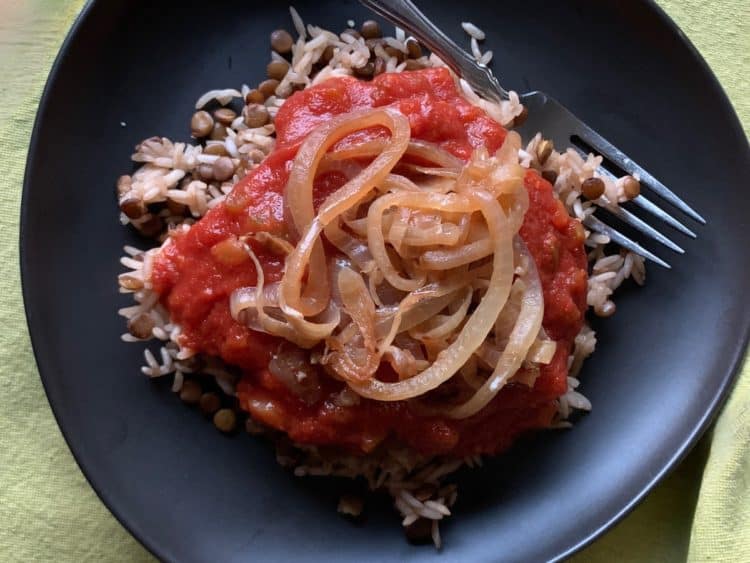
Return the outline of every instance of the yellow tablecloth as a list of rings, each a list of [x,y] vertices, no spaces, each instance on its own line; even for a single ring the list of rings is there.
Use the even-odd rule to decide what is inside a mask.
[[[66,447],[47,402],[32,357],[22,306],[18,265],[18,223],[23,171],[30,133],[40,93],[57,50],[82,4],[81,0],[0,0],[0,163],[0,261],[6,269],[0,277],[0,495],[0,561],[151,561],[151,556],[119,525],[89,487]],[[580,562],[639,561],[750,561],[750,368],[748,364],[712,432],[670,476],[624,521],[573,559]],[[659,2],[699,48],[722,82],[748,130],[750,123],[750,0],[663,0]]]

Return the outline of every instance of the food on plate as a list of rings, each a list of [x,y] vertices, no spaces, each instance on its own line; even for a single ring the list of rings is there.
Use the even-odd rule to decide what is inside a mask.
[[[591,407],[576,389],[582,360],[594,350],[595,336],[584,320],[588,308],[605,317],[616,310],[610,296],[627,276],[643,282],[643,260],[630,253],[606,254],[607,237],[587,231],[580,222],[602,197],[613,205],[637,192],[637,180],[627,177],[615,181],[595,175],[600,159],[570,150],[561,154],[540,134],[524,146],[512,127],[525,113],[515,93],[501,105],[484,100],[403,32],[385,38],[374,20],[338,35],[303,22],[292,9],[298,39],[282,29],[271,33],[272,58],[264,81],[255,88],[213,90],[201,96],[188,126],[199,144],[174,143],[158,136],[141,142],[132,158],[142,166],[117,182],[121,219],[159,244],[144,252],[127,246],[119,285],[137,301],[119,312],[129,320],[125,341],[162,340],[158,358],[147,349],[144,373],[154,378],[174,374],[173,388],[185,403],[197,406],[224,433],[243,425],[249,433],[266,435],[277,443],[277,460],[299,475],[363,476],[371,489],[386,489],[393,497],[410,539],[426,536],[440,546],[438,522],[449,515],[458,491],[445,479],[462,465],[479,465],[482,456],[500,453],[528,430],[565,427],[571,410]],[[475,25],[463,23],[476,58],[488,64],[493,54],[478,50],[484,35]],[[338,510],[351,516],[362,511],[362,499],[342,497]]]

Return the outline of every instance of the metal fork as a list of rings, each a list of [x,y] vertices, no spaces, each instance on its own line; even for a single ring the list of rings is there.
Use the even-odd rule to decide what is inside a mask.
[[[551,97],[543,92],[533,91],[520,96],[521,102],[528,110],[528,118],[517,130],[526,142],[539,131],[557,147],[572,147],[585,158],[588,152],[580,147],[581,141],[611,164],[628,174],[639,177],[641,186],[647,188],[700,224],[706,224],[705,219],[652,175]],[[498,102],[509,99],[509,95],[486,65],[481,64],[440,30],[409,0],[359,0],[362,4],[411,35],[438,56],[478,94],[486,99]],[[592,215],[582,221],[586,227],[609,237],[611,241],[666,268],[671,268],[669,264],[630,238]],[[601,207],[631,227],[681,255],[685,250],[627,209],[619,205],[606,205]],[[678,220],[641,194],[631,202],[688,237],[696,238],[696,234]],[[615,177],[607,168],[601,167],[597,171],[604,176]]]

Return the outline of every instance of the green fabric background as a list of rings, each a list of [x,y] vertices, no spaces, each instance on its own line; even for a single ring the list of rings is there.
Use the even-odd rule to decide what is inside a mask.
[[[0,262],[6,266],[0,281],[0,501],[0,561],[151,561],[151,556],[119,525],[89,487],[67,448],[52,415],[35,368],[23,313],[18,266],[18,227],[22,180],[28,141],[40,93],[57,50],[82,4],[81,0],[0,0],[0,215]],[[747,367],[710,436],[706,437],[682,464],[629,517],[573,559],[578,562],[631,561],[750,561],[750,371]],[[750,0],[663,0],[659,2],[700,50],[719,77],[748,131],[750,124]]]

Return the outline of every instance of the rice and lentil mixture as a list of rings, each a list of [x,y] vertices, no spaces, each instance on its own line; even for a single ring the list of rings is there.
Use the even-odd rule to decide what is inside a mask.
[[[364,457],[296,443],[254,421],[239,409],[236,397],[237,370],[214,357],[200,356],[181,345],[181,327],[170,320],[170,314],[150,284],[154,260],[162,245],[174,233],[186,229],[227,197],[236,183],[258,165],[275,147],[275,116],[287,98],[295,92],[337,76],[353,76],[367,81],[380,74],[444,66],[440,59],[423,51],[420,44],[397,27],[393,36],[384,36],[378,23],[368,20],[356,29],[353,21],[340,35],[304,22],[292,7],[291,13],[296,39],[286,30],[273,31],[270,38],[271,53],[265,80],[255,86],[212,90],[199,97],[190,123],[192,142],[178,142],[156,136],[139,143],[131,159],[140,166],[130,175],[121,176],[116,183],[121,221],[158,245],[146,251],[127,246],[121,263],[127,270],[119,276],[120,291],[131,295],[135,303],[118,311],[127,321],[128,331],[121,337],[127,342],[159,341],[157,349],[146,349],[143,373],[151,378],[173,376],[172,390],[187,404],[196,406],[223,432],[230,433],[243,426],[248,433],[268,436],[277,444],[277,461],[298,475],[334,475],[364,479],[371,490],[386,490],[392,496],[408,538],[441,544],[438,522],[450,515],[458,490],[446,479],[461,466],[481,466],[481,457],[472,455],[462,459],[423,456],[406,448],[388,448]],[[517,153],[522,167],[536,170],[554,186],[554,192],[571,216],[582,220],[600,205],[616,205],[639,194],[638,180],[628,176],[616,180],[597,172],[602,158],[591,155],[584,159],[573,148],[560,152],[539,133]],[[589,267],[587,305],[600,317],[615,313],[612,293],[629,277],[639,284],[644,283],[644,259],[630,252],[611,252],[607,236],[585,230]],[[575,410],[590,410],[591,404],[578,390],[578,373],[584,359],[594,351],[596,334],[584,323],[569,358],[568,391],[558,399],[555,427],[569,427],[568,416]],[[508,129],[525,119],[525,111],[514,92],[506,102],[495,104],[479,98],[464,81],[456,79],[464,98]],[[469,37],[470,50],[479,63],[490,64],[493,53],[479,49],[485,33],[467,21],[461,25]],[[364,507],[361,497],[343,496],[338,511],[357,517]]]

